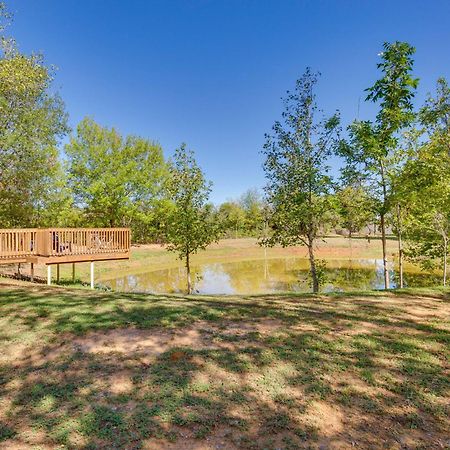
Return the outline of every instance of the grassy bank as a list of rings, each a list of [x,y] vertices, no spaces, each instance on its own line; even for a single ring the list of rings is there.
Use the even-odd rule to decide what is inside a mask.
[[[0,289],[0,325],[2,345],[0,360],[0,448],[110,448],[257,449],[338,448],[444,448],[448,445],[450,309],[449,291],[435,290],[381,292],[327,296],[293,296],[211,297],[151,296],[94,292],[71,289],[3,285]]]

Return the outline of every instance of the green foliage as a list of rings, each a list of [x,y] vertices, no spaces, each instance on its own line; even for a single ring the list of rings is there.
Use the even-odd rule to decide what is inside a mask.
[[[410,73],[412,69],[413,61],[411,57],[415,50],[408,43],[396,42],[392,44],[384,43],[384,50],[381,54],[382,61],[376,66],[381,70],[383,75],[368,91],[367,101],[379,102],[379,109],[375,123],[368,121],[355,121],[349,127],[350,141],[342,143],[340,151],[347,161],[347,166],[344,172],[348,179],[358,179],[366,182],[374,199],[377,200],[380,213],[388,213],[389,205],[390,183],[389,174],[399,162],[398,145],[399,134],[401,130],[410,124],[414,118],[412,101],[418,82]]]
[[[436,98],[430,97],[420,113],[421,122],[429,134],[429,140],[424,142],[417,142],[418,134],[412,133],[413,142],[410,147],[408,160],[400,172],[397,182],[397,189],[406,201],[406,220],[405,229],[408,242],[406,253],[407,257],[419,263],[425,268],[439,267],[443,272],[443,283],[446,284],[447,272],[447,261],[450,250],[450,150],[449,120],[450,114],[450,89],[445,81],[439,79]]]
[[[323,286],[328,281],[327,268],[326,260],[320,259],[316,259],[315,261],[316,275],[319,287]],[[313,283],[313,280],[314,282],[311,271],[310,275]]]
[[[264,166],[267,180],[266,191],[268,201],[272,209],[271,221],[272,235],[263,241],[266,245],[274,245],[278,243],[284,246],[303,244],[307,246],[309,250],[314,293],[318,291],[319,287],[314,260],[314,244],[321,225],[331,206],[329,195],[332,185],[327,160],[331,155],[336,144],[340,117],[336,114],[327,119],[316,121],[315,116],[318,111],[314,90],[318,76],[307,69],[305,73],[297,82],[294,92],[288,92],[285,102],[285,109],[282,116],[283,122],[275,122],[272,135],[266,135],[266,142],[263,149],[266,159]]]
[[[61,171],[57,146],[63,136],[68,132],[67,119],[62,100],[51,89],[53,77],[52,70],[46,66],[41,55],[33,55],[29,56],[19,53],[15,47],[4,46],[0,61],[0,227],[40,225],[39,211],[43,209],[56,210],[59,205],[52,193],[55,181],[60,177]]]
[[[435,134],[435,137],[440,137],[444,139],[448,138],[448,133],[450,129],[450,88],[446,79],[441,77],[437,80],[436,97],[429,96],[424,106],[419,113],[420,122],[427,128],[429,134]]]
[[[222,231],[226,237],[230,237],[237,238],[245,235],[246,214],[240,204],[234,201],[228,201],[221,204],[218,209],[216,213],[217,220],[220,225]]]
[[[386,155],[386,150],[390,148],[395,148],[397,144],[397,132],[411,123],[414,118],[412,99],[413,100],[418,83],[418,79],[411,76],[413,65],[413,61],[412,56],[415,52],[415,48],[405,42],[397,41],[391,44],[389,43],[384,43],[384,49],[381,55],[382,61],[377,64],[377,68],[383,73],[383,77],[376,81],[373,86],[367,89],[368,95],[366,100],[378,103],[380,108],[376,118],[376,132],[379,139],[380,148]]]
[[[220,224],[224,236],[231,238],[246,237],[260,237],[265,225],[266,211],[267,207],[260,193],[257,189],[250,189],[245,192],[236,200],[230,200],[223,203],[219,206],[216,212],[216,216],[217,220]]]
[[[212,207],[208,202],[211,189],[211,183],[206,181],[202,171],[195,161],[194,153],[186,149],[186,145],[182,144],[176,151],[172,161],[169,166],[169,176],[166,186],[169,199],[174,203],[167,215],[165,238],[168,244],[168,250],[176,252],[180,259],[184,260],[186,264],[188,281],[188,294],[192,291],[190,276],[190,256],[207,247],[207,246],[219,237],[219,228],[213,219]]]
[[[96,124],[92,119],[86,118],[78,126],[75,134],[65,148],[68,165],[69,182],[74,194],[76,206],[83,210],[84,222],[90,225],[99,226],[133,226],[133,231],[138,231],[136,238],[158,232],[151,227],[159,221],[155,213],[158,209],[162,200],[162,190],[167,171],[160,145],[139,137],[133,136],[122,137],[115,129],[109,129]]]
[[[343,172],[344,177],[351,181],[364,182],[373,199],[376,210],[380,217],[380,226],[382,234],[383,255],[385,279],[385,287],[389,289],[389,278],[387,265],[386,244],[386,223],[385,219],[391,208],[392,182],[396,169],[400,163],[402,155],[399,151],[399,136],[402,130],[410,124],[414,118],[412,101],[418,84],[418,79],[412,77],[413,60],[414,48],[407,43],[398,41],[393,43],[385,43],[383,51],[380,55],[383,60],[376,66],[382,71],[382,77],[375,82],[373,86],[367,89],[368,94],[366,100],[374,102],[379,104],[379,109],[374,123],[370,121],[355,121],[348,128],[350,138],[348,142],[342,142],[340,153],[347,161],[347,166]]]
[[[258,236],[260,233],[264,224],[264,203],[259,191],[255,189],[249,189],[239,198],[239,204],[244,212],[245,220],[244,228],[247,235]]]
[[[349,237],[352,237],[352,234],[358,232],[365,226],[373,222],[374,218],[373,203],[363,186],[355,184],[345,186],[336,193],[337,210],[340,218],[339,223],[344,229],[348,231]]]

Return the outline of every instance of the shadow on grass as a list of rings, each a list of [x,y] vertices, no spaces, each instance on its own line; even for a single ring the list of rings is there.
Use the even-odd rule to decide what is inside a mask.
[[[276,448],[291,449],[356,443],[363,448],[394,445],[438,447],[445,444],[449,382],[446,371],[449,336],[445,323],[448,312],[446,293],[417,301],[411,295],[404,303],[375,301],[361,295],[327,298],[294,297],[228,298],[153,296],[81,292],[58,289],[34,290],[8,289],[0,292],[1,332],[4,348],[11,349],[25,339],[29,349],[36,351],[31,359],[21,352],[16,358],[3,358],[0,368],[0,395],[4,406],[0,421],[0,442],[21,445],[62,445],[72,448],[139,448],[145,445],[184,448],[208,438],[209,445],[221,445],[225,448]],[[138,348],[128,352],[92,353],[70,344],[71,337],[92,331],[130,327],[152,331],[194,328],[196,324],[210,324],[208,331],[202,330],[202,346],[173,347],[150,356]],[[229,324],[254,323],[267,318],[276,319],[280,325],[264,333],[244,327],[232,334]],[[419,315],[411,314],[410,305],[421,309]]]

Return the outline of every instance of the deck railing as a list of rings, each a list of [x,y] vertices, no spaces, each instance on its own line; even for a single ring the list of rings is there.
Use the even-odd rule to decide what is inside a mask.
[[[126,228],[48,228],[46,229],[0,229],[0,259],[6,259],[33,256],[42,256],[46,257],[72,255],[93,255],[130,252],[130,230]]]
[[[5,259],[25,257],[29,256],[36,255],[36,234],[39,229],[0,229],[0,259]]]

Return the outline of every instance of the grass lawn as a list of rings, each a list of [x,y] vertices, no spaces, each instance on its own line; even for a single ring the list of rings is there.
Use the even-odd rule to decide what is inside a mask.
[[[235,297],[196,297],[139,295],[0,284],[0,448],[171,449],[424,448],[446,448],[450,446],[449,414],[450,292],[441,290],[408,290],[384,293],[380,292],[313,297],[302,295]]]

